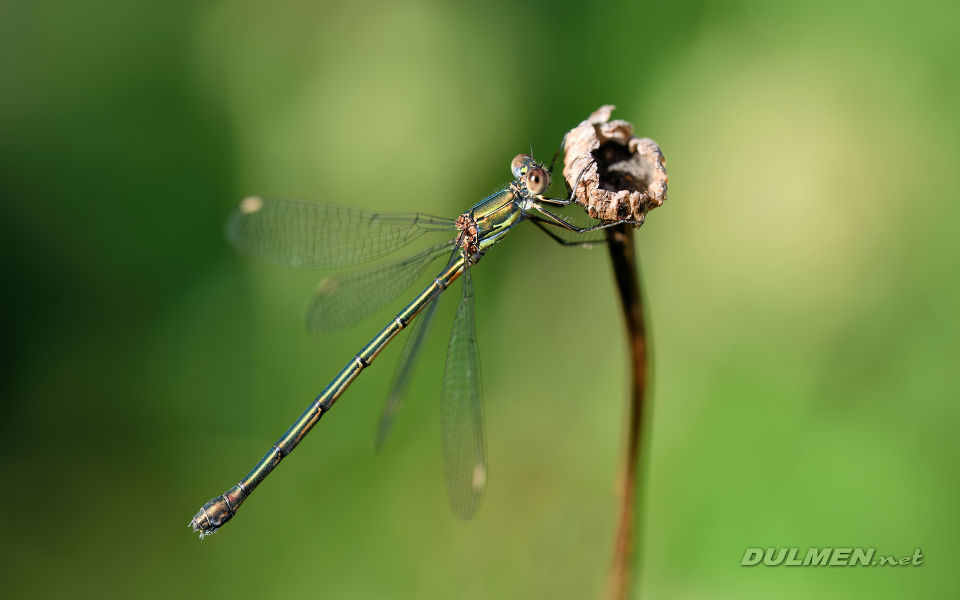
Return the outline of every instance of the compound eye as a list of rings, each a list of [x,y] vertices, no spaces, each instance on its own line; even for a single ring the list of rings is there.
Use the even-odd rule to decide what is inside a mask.
[[[528,170],[526,176],[526,182],[528,191],[534,195],[539,195],[546,191],[549,186],[549,176],[541,167],[535,167]]]
[[[511,165],[511,170],[515,178],[519,178],[521,176],[523,167],[527,164],[533,159],[527,155],[523,154],[519,154],[512,160]]]

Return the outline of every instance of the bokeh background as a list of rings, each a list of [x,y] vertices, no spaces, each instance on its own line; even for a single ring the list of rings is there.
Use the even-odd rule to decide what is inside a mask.
[[[201,504],[239,479],[396,307],[340,333],[320,338],[304,333],[301,314],[321,273],[287,271],[238,258],[225,243],[222,226],[231,206],[248,193],[270,193],[365,207],[455,215],[508,179],[508,161],[529,148],[548,158],[563,133],[604,102],[663,146],[671,178],[670,197],[638,233],[655,355],[640,591],[645,598],[935,598],[956,589],[958,513],[958,337],[960,333],[956,177],[960,149],[960,5],[954,2],[741,2],[522,3],[512,2],[1,2],[0,7],[0,196],[2,200],[2,417],[0,421],[0,587],[8,597],[597,598],[603,594],[610,554],[627,361],[606,252],[562,248],[525,226],[490,253],[476,273],[490,468],[488,491],[476,519],[460,523],[447,506],[439,454],[439,382],[454,301],[446,299],[385,452],[372,452],[373,433],[400,345],[391,346],[225,529],[201,544],[185,525]],[[746,546],[864,546],[892,556],[924,551],[923,566],[895,568],[749,568],[738,566]]]

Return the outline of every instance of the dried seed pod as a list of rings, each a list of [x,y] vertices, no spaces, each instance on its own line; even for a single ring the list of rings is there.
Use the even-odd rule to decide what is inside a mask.
[[[573,191],[576,201],[583,206],[591,217],[604,220],[628,220],[642,222],[646,213],[666,201],[668,180],[663,153],[652,139],[634,137],[632,124],[622,120],[609,121],[614,105],[604,105],[567,133],[564,145],[564,177]]]

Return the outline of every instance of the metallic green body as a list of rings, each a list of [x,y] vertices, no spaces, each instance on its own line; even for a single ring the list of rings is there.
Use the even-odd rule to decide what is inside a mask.
[[[223,494],[214,498],[204,505],[191,521],[191,525],[204,536],[213,533],[233,516],[240,505],[275,467],[288,455],[331,407],[363,369],[367,367],[395,336],[413,320],[421,310],[439,295],[462,274],[468,260],[471,265],[479,261],[484,251],[501,240],[506,233],[524,217],[524,198],[516,193],[516,188],[512,186],[486,198],[461,216],[475,224],[477,229],[476,244],[478,251],[467,257],[464,249],[458,249],[445,268],[433,281],[366,345],[353,358],[322,391],[305,411],[242,480]]]

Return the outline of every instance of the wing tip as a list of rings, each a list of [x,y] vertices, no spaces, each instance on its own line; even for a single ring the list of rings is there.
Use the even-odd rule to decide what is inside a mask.
[[[259,196],[253,195],[245,198],[240,202],[238,208],[241,213],[247,215],[258,212],[263,209],[264,203],[263,198]]]

